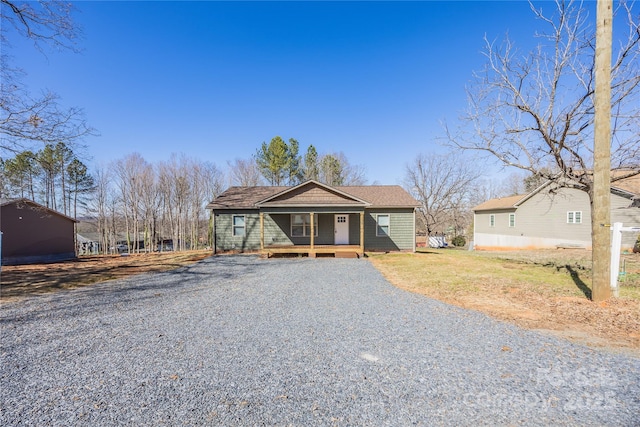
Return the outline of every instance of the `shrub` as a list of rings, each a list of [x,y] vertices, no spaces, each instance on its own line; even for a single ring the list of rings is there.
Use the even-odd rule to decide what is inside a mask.
[[[452,240],[452,244],[457,247],[463,247],[466,243],[466,239],[462,236],[458,235],[460,236],[455,236]]]

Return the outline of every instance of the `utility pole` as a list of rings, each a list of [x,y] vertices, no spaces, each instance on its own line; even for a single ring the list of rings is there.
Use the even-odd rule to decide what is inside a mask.
[[[610,298],[611,294],[610,281],[611,236],[610,211],[610,162],[611,140],[611,68],[612,46],[612,0],[597,0],[595,67],[595,95],[594,106],[595,110],[594,127],[594,158],[592,212],[592,301],[597,302],[604,301]]]

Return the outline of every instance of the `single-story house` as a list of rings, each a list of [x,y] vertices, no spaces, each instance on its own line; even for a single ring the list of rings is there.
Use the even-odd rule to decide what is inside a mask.
[[[369,186],[338,186],[334,187],[311,180],[295,186],[230,187],[206,207],[212,211],[214,242],[214,252],[236,251],[240,252],[257,251],[267,255],[282,253],[305,253],[312,257],[321,254],[332,254],[336,256],[362,256],[365,251],[415,251],[415,210],[420,204],[400,186],[373,185]]]
[[[74,231],[76,220],[28,199],[23,198],[11,200],[0,200],[0,229],[2,233],[1,248],[1,259],[2,265],[24,264],[67,260],[76,258]]]
[[[77,255],[97,255],[101,253],[102,249],[101,239],[100,238],[99,233],[89,232],[90,233],[85,232],[82,234],[78,233],[76,234],[77,248]]]
[[[591,217],[590,202],[587,193],[573,188],[559,187],[549,181],[528,194],[492,199],[473,208],[474,216],[474,248],[479,249],[526,249],[571,247],[591,249]],[[640,227],[640,175],[629,179],[613,183],[611,189],[611,223],[622,222],[625,227]],[[638,233],[623,233],[622,245],[625,250],[633,248]]]

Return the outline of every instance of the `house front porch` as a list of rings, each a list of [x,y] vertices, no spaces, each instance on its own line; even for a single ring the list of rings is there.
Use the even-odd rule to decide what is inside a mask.
[[[311,245],[284,245],[280,246],[269,246],[261,250],[261,254],[266,256],[268,258],[275,255],[306,255],[311,258],[314,258],[320,256],[333,256],[336,258],[360,258],[364,256],[364,253],[359,245],[314,245],[312,248]]]
[[[364,212],[320,212],[310,209],[307,213],[295,212],[286,212],[270,213],[260,212],[259,217],[260,241],[260,253],[268,257],[278,254],[299,254],[311,257],[321,256],[348,257],[362,257],[364,253]],[[339,225],[346,226],[344,240],[339,242]],[[300,224],[295,221],[303,217]],[[321,221],[323,226],[319,227]],[[269,226],[265,227],[268,221]],[[274,235],[279,237],[274,239]],[[270,230],[267,234],[266,229]],[[269,237],[265,237],[266,233]]]

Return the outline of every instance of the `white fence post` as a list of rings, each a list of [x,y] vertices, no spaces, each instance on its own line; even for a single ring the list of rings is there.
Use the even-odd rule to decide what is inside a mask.
[[[618,283],[620,263],[620,257],[622,238],[622,223],[618,222],[613,224],[612,231],[611,262],[611,283],[610,281],[612,292],[614,297],[618,297],[619,295]]]
[[[623,223],[615,222],[612,227],[611,265],[611,287],[614,298],[619,296],[619,289],[618,284],[620,264],[620,258],[622,242],[622,232],[636,232],[640,231],[640,227],[623,227]]]

